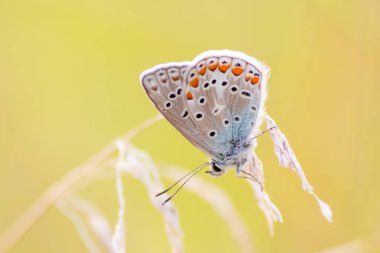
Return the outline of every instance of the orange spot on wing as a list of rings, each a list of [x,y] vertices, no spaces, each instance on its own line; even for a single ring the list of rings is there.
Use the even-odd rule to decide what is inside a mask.
[[[232,73],[236,76],[237,76],[243,73],[244,71],[244,69],[240,67],[236,67],[232,69]]]
[[[199,70],[198,73],[203,76],[205,73],[207,68],[206,67],[205,65],[204,67]]]
[[[230,65],[220,65],[219,68],[220,71],[224,73],[230,68]]]
[[[193,96],[191,92],[189,90],[186,94],[186,99],[188,100],[192,100],[193,98]]]
[[[208,66],[209,70],[214,71],[218,66],[218,64],[216,63],[213,64]]]
[[[197,78],[195,78],[190,81],[190,85],[195,88],[197,88],[199,84],[199,79]]]
[[[251,80],[251,84],[255,85],[256,84],[259,82],[259,77],[258,76],[254,76]]]
[[[246,76],[245,81],[247,81],[251,80],[252,77],[250,76]]]

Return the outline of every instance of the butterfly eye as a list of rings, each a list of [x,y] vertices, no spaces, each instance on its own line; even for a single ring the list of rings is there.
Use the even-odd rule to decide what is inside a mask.
[[[218,172],[222,172],[222,170],[219,166],[214,163],[212,163],[212,167],[213,171]]]

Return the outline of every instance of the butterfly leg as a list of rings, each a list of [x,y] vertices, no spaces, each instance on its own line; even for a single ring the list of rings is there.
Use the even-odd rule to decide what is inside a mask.
[[[259,184],[262,192],[264,189],[263,184],[252,174],[240,168],[243,167],[239,164],[237,167],[236,172],[237,177],[250,180],[255,182]],[[243,174],[245,175],[241,175],[241,173]]]

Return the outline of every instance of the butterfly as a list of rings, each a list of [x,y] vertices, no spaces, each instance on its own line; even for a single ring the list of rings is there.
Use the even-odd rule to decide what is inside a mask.
[[[238,176],[251,179],[257,181],[253,175],[243,170],[244,165],[248,160],[252,146],[252,141],[260,126],[260,118],[263,113],[266,94],[266,86],[269,75],[269,68],[259,61],[241,52],[226,50],[211,50],[203,53],[194,58],[192,62],[185,62],[161,64],[145,71],[141,74],[140,81],[150,99],[163,116],[190,142],[210,157],[210,161],[193,170],[193,175],[205,167],[210,167],[209,175],[219,176],[225,173],[228,168],[234,167]],[[168,189],[159,195],[171,189],[174,185]]]

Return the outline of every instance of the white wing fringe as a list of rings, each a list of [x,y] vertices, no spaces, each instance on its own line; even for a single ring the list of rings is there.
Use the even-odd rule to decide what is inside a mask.
[[[269,115],[265,114],[263,118],[267,125],[268,129],[271,128],[270,133],[272,139],[275,147],[275,152],[281,166],[286,168],[290,168],[296,172],[300,179],[302,184],[303,189],[314,197],[319,205],[321,212],[326,219],[331,223],[333,214],[328,204],[323,201],[314,193],[313,188],[308,181],[303,171],[301,166],[296,157],[285,136],[280,130],[273,119]]]

